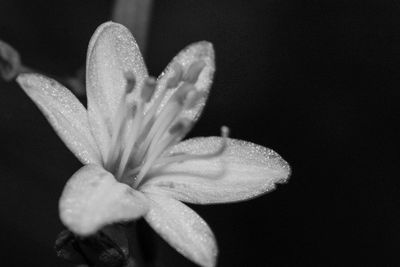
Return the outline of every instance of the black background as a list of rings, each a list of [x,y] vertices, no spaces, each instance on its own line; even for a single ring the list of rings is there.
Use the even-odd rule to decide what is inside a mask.
[[[293,174],[289,182],[270,194],[243,203],[206,206],[191,206],[207,221],[215,233],[219,244],[219,266],[399,266],[400,216],[400,187],[399,178],[400,154],[398,145],[400,118],[400,5],[398,1],[370,0],[359,1],[275,0],[256,1],[234,0],[174,0],[155,2],[146,59],[150,74],[158,75],[177,52],[192,41],[207,40],[214,43],[217,58],[217,72],[207,107],[190,136],[218,135],[221,124],[230,126],[232,138],[244,139],[272,148],[281,154],[292,166]],[[58,199],[67,180],[81,165],[55,134],[40,112],[16,84],[0,81],[0,258],[1,266],[70,266],[56,257],[53,248],[55,237],[63,228],[58,218]],[[0,38],[18,48],[26,64],[53,75],[72,73],[84,62],[88,42],[96,27],[109,18],[111,1],[89,0],[82,1],[0,0]],[[163,266],[195,266],[155,236]]]

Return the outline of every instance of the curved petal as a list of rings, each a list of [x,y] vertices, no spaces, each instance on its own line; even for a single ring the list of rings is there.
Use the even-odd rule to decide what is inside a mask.
[[[154,177],[149,178],[143,185],[142,191],[155,192],[168,195],[182,201],[199,204],[218,203],[240,201],[258,196],[275,188],[275,184],[285,182],[290,174],[290,166],[274,151],[252,143],[240,140],[228,139],[226,148],[223,153],[218,156],[206,159],[202,159],[190,160],[179,163],[173,163],[152,174]],[[198,138],[190,139],[180,143],[172,149],[171,153],[183,153],[203,155],[211,153],[217,149],[221,145],[223,141],[221,137]]]
[[[66,185],[63,192],[59,203],[60,217],[63,223],[73,232],[79,235],[86,236],[94,233],[102,227],[108,224],[135,219],[144,215],[148,209],[148,201],[144,195],[125,184],[120,183],[115,179],[113,175],[97,165],[90,164],[83,167],[72,176]]]
[[[201,60],[206,64],[201,72],[195,85],[198,91],[200,91],[204,93],[202,97],[197,104],[193,108],[183,112],[182,116],[194,121],[196,121],[201,113],[202,110],[205,105],[212,82],[215,69],[214,49],[211,43],[205,41],[201,41],[190,45],[185,48],[176,56],[172,60],[163,73],[158,79],[158,85],[156,93],[155,91],[155,96],[152,101],[159,96],[162,89],[166,87],[167,82],[175,73],[173,65],[178,63],[182,66],[184,70],[187,70],[192,63]],[[168,91],[160,105],[159,109],[160,111],[174,92],[175,92],[176,88]],[[152,102],[148,105],[151,106]]]
[[[126,83],[125,74],[128,72],[134,72],[137,84],[141,84],[147,75],[147,71],[141,54],[135,40],[127,28],[120,24],[111,22],[107,22],[98,27],[90,41],[87,56],[86,80],[88,104],[89,115],[93,124],[94,135],[100,144],[103,152],[104,153],[107,142],[108,134],[110,133],[111,125],[122,97],[126,89]]]
[[[91,133],[86,110],[76,97],[70,91],[60,84],[53,80],[44,76],[37,74],[22,74],[18,76],[17,81],[30,98],[31,98],[43,113],[57,133],[67,146],[80,160],[84,164],[100,162],[100,154]]]
[[[204,220],[199,215],[182,203],[167,197],[160,196],[155,194],[145,194],[150,200],[149,205],[150,209],[144,218],[152,227],[157,232],[174,248],[183,255],[201,266],[208,267],[215,266],[217,253],[218,253],[215,239],[211,230]]]

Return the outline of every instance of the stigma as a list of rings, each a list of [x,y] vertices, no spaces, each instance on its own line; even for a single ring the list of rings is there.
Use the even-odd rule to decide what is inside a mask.
[[[183,116],[183,112],[196,106],[204,97],[204,93],[197,89],[196,82],[206,65],[204,61],[198,60],[189,65],[186,69],[179,63],[175,63],[171,66],[173,74],[162,88],[154,77],[148,77],[139,84],[134,74],[130,72],[125,74],[126,84],[125,92],[122,96],[111,127],[111,135],[107,153],[103,159],[104,167],[113,174],[118,181],[125,183],[135,188],[146,178],[146,174],[154,167],[194,159],[205,159],[220,155],[226,149],[227,137],[230,130],[226,127],[222,127],[221,134],[223,138],[220,148],[215,152],[205,155],[188,155],[184,154],[170,155],[165,152],[180,141],[192,127],[193,122]],[[138,91],[138,97],[133,101],[129,101],[130,95]],[[174,90],[168,100],[164,101],[169,90]],[[150,107],[146,108],[148,102]]]

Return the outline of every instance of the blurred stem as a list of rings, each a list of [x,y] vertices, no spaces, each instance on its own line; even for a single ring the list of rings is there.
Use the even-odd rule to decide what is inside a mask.
[[[143,55],[145,55],[146,49],[147,39],[152,10],[153,0],[115,0],[112,12],[112,20],[122,24],[128,28],[133,33]],[[20,73],[40,73],[22,64],[20,57],[19,52],[6,42],[0,40],[0,73],[3,79],[7,81],[13,81]],[[59,78],[58,80],[72,90],[77,95],[85,95],[85,68],[83,67],[78,69],[74,75]]]
[[[127,27],[133,34],[140,48],[142,53],[145,54],[146,48],[147,38],[151,16],[152,0],[115,0],[112,15],[112,20],[116,22],[120,23]]]
[[[127,265],[126,267],[148,267],[144,260],[143,255],[142,249],[140,246],[138,238],[137,224],[138,223],[135,222],[128,224],[126,228],[126,235],[128,239],[129,249],[129,255]]]

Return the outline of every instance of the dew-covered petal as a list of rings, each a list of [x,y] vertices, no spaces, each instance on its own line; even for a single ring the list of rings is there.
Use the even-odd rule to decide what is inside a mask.
[[[102,227],[112,223],[131,220],[142,216],[148,211],[148,200],[142,193],[133,189],[127,185],[119,182],[115,179],[113,175],[101,167],[97,165],[90,164],[83,167],[74,174],[67,183],[62,194],[59,204],[60,217],[62,222],[74,233],[82,236],[86,236],[94,233]]]
[[[143,185],[141,190],[168,195],[176,199],[187,202],[199,204],[218,203],[240,201],[258,196],[274,189],[277,183],[285,182],[288,178],[290,174],[290,166],[275,152],[267,148],[245,141],[232,139],[228,139],[226,148],[223,153],[218,156],[206,159],[198,159],[188,160],[183,162],[173,163],[154,171],[150,174],[148,179]],[[221,145],[224,140],[220,137],[202,137],[190,139],[180,143],[173,148],[171,153],[182,153],[202,155],[209,154],[217,150]]]
[[[22,74],[18,76],[17,81],[30,98],[31,98],[43,113],[57,133],[67,146],[80,160],[84,164],[100,162],[100,154],[93,137],[91,133],[86,110],[76,97],[66,88],[54,80],[38,74]]]
[[[159,96],[161,92],[166,86],[169,79],[175,75],[174,65],[179,65],[183,67],[183,71],[186,72],[193,63],[203,61],[205,65],[200,74],[197,80],[194,84],[198,91],[202,93],[202,97],[194,107],[183,112],[181,116],[194,121],[198,118],[206,102],[207,98],[213,79],[213,75],[215,71],[214,52],[212,44],[206,41],[202,41],[190,45],[185,48],[176,56],[173,59],[162,74],[158,79],[158,87],[154,99]],[[165,96],[158,110],[161,110],[168,100],[171,95],[175,92],[177,88],[173,89],[170,89]]]
[[[111,131],[111,126],[121,100],[126,89],[127,82],[125,77],[126,73],[133,73],[136,79],[136,84],[140,85],[147,76],[147,71],[141,54],[135,40],[127,28],[120,24],[111,22],[107,22],[98,27],[90,41],[87,56],[86,81],[89,115],[93,124],[93,129],[95,137],[100,144],[104,154],[106,143]],[[138,94],[137,90],[133,93]]]
[[[214,235],[209,227],[201,217],[191,209],[182,203],[173,199],[150,193],[145,195],[150,199],[149,206],[149,211],[144,217],[153,229],[158,233],[173,247],[184,256],[201,266],[208,267],[216,266],[217,247]]]

